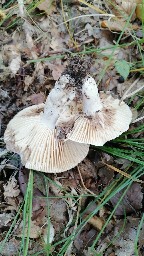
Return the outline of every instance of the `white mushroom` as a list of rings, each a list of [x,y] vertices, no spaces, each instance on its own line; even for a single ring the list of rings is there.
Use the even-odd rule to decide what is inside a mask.
[[[65,75],[62,75],[53,88],[48,97],[45,104],[42,104],[29,107],[19,112],[9,123],[4,135],[4,139],[6,143],[7,149],[17,153],[21,156],[22,162],[27,168],[31,168],[40,171],[52,173],[63,172],[72,168],[75,166],[85,158],[89,149],[89,144],[100,146],[104,145],[108,141],[117,137],[125,131],[128,130],[132,115],[130,108],[124,103],[104,93],[99,94],[96,82],[92,77],[86,75],[87,69],[89,65],[85,65],[85,63],[77,57],[74,57],[67,69]]]
[[[27,108],[19,112],[9,123],[6,130],[4,135],[4,139],[6,143],[7,149],[17,153],[21,156],[22,163],[28,168],[34,169],[40,171],[51,173],[63,172],[70,169],[74,167],[85,158],[87,154],[89,149],[89,145],[79,143],[68,140],[65,141],[65,137],[69,131],[68,126],[72,126],[75,120],[74,115],[76,109],[76,105],[73,101],[75,97],[75,91],[73,87],[73,81],[69,76],[65,75],[60,78],[60,79],[50,93],[45,105],[44,104],[36,105]],[[63,131],[62,138],[60,136]]]
[[[88,76],[84,79],[82,87],[83,103],[83,115],[79,115],[79,117],[75,122],[74,127],[71,132],[67,136],[67,138],[75,142],[91,144],[97,146],[103,146],[106,142],[111,140],[117,137],[128,129],[132,118],[132,113],[129,107],[124,102],[120,102],[118,99],[114,99],[112,96],[108,96],[102,92],[99,96],[97,86],[95,81],[92,77]]]

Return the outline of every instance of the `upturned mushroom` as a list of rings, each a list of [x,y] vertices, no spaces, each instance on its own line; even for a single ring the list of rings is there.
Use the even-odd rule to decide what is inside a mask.
[[[108,141],[112,140],[120,135],[124,132],[128,130],[132,117],[132,113],[128,105],[121,101],[112,97],[112,96],[102,92],[101,92],[99,96],[97,85],[95,81],[91,76],[87,75],[83,80],[81,94],[82,92],[82,113],[76,120],[73,128],[71,132],[67,136],[67,138],[75,142],[91,144],[97,146],[102,146]]]
[[[73,126],[78,105],[75,101],[75,87],[73,79],[68,75],[62,75],[55,85],[54,89],[51,91],[45,104],[35,105],[27,108],[19,112],[9,123],[5,132],[4,137],[7,149],[14,152],[19,154],[21,157],[22,163],[25,167],[44,172],[50,173],[54,173],[63,172],[70,169],[74,167],[85,158],[87,154],[89,149],[89,145],[84,144],[71,141],[65,138],[67,134]]]
[[[26,167],[40,171],[51,173],[63,172],[74,167],[86,157],[89,149],[89,144],[100,146],[104,145],[108,141],[117,137],[125,131],[128,130],[132,115],[130,108],[123,102],[110,96],[105,93],[98,93],[97,85],[95,81],[87,72],[89,69],[89,63],[82,60],[77,57],[73,57],[70,61],[69,65],[56,83],[54,88],[51,91],[47,99],[45,104],[31,106],[19,112],[9,123],[4,135],[4,139],[6,143],[7,149],[17,153],[21,156],[22,162]]]

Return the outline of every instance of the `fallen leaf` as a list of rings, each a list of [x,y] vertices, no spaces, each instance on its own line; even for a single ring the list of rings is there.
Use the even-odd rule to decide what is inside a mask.
[[[3,213],[1,214],[0,215],[0,228],[5,227],[3,226],[7,227],[11,225],[11,221],[15,218],[14,217],[12,213]]]
[[[6,206],[5,210],[12,211],[18,211],[19,209],[20,204],[23,202],[23,198],[19,195],[18,197],[7,197],[6,196],[5,201],[7,205],[7,208]]]
[[[39,237],[42,233],[42,228],[40,228],[40,227],[36,225],[36,222],[31,220],[30,227],[30,232],[29,237],[35,239]],[[23,235],[23,220],[20,224],[16,234],[17,234],[18,237],[22,237]],[[24,234],[26,238],[27,236],[28,231],[27,228],[27,224],[25,228],[25,232]]]
[[[16,178],[14,176],[10,177],[10,178],[6,185],[3,185],[4,189],[4,197],[16,197],[20,194],[20,190],[18,185],[17,182]]]
[[[35,105],[43,103],[45,100],[45,96],[41,93],[37,93],[39,94],[33,94],[29,97],[33,105],[34,103]]]
[[[123,232],[122,232],[120,236],[118,236],[117,236],[121,228],[123,225],[123,220],[120,220],[117,224],[114,231],[114,235],[116,235],[117,237],[113,244],[116,246],[115,253],[116,256],[125,256],[123,255],[130,256],[135,256],[135,241],[137,234],[138,230],[138,226],[140,221],[139,219],[134,219],[136,218],[129,217],[127,221],[126,225]],[[144,240],[142,236],[142,232],[144,232],[144,226],[143,224],[140,232],[139,239],[140,241],[141,237],[144,243]],[[111,238],[112,240],[112,237]]]
[[[43,209],[45,207],[46,203],[44,197],[44,195],[38,188],[34,187],[33,192],[33,217],[36,218],[38,214],[37,215],[37,211],[39,211],[39,209],[41,214],[41,207]],[[19,181],[20,189],[23,195],[25,195],[27,187],[28,180],[28,176],[29,174],[27,170],[25,169],[19,171],[19,175],[18,179]]]
[[[77,234],[75,240],[74,239],[74,244],[78,251],[82,251],[83,253],[83,249],[87,247],[87,246],[91,246],[93,243],[96,237],[97,234],[98,236],[98,232],[94,228],[90,228],[90,225],[88,224],[86,225],[85,226],[81,232],[82,233]],[[86,256],[94,256],[97,254],[86,254]],[[85,255],[84,253],[81,255]]]
[[[8,64],[9,65],[9,69],[11,70],[13,75],[15,75],[20,68],[21,62],[21,57],[20,48],[19,44],[15,45],[11,44],[12,45],[5,45],[3,49],[3,57],[2,55],[4,63]]]
[[[32,76],[26,75],[24,79],[24,82],[25,86],[24,91],[27,91],[28,87],[31,85],[34,79],[34,77]]]
[[[109,170],[109,169],[105,167],[101,167],[103,168],[100,168],[98,172],[98,176],[100,177],[99,183],[104,184],[102,185],[106,186],[113,180],[114,172],[113,170]]]
[[[133,183],[129,189],[128,190],[123,199],[116,209],[115,214],[116,215],[124,215],[124,212],[129,213],[136,212],[136,211],[141,209],[142,208],[142,204],[143,196],[141,185],[137,183]],[[111,202],[113,206],[115,206],[124,192],[124,190],[122,190],[122,191],[118,193],[110,199]]]
[[[48,15],[49,15],[53,12],[55,8],[54,3],[54,1],[48,0],[42,0],[44,1],[40,1],[40,4],[36,7],[40,10],[43,11]]]
[[[101,27],[103,28],[107,28],[111,31],[116,31],[118,32],[123,31],[125,26],[126,26],[126,22],[122,20],[119,19],[115,21],[109,20],[105,20],[101,22]],[[138,25],[132,24],[129,27],[128,25],[124,32],[127,33],[129,33],[130,30],[136,30],[140,27]]]
[[[67,209],[65,201],[62,199],[56,199],[54,198],[50,200],[50,213],[51,219],[55,222],[64,223],[66,220],[66,213]]]
[[[102,218],[95,216],[91,217],[88,221],[88,223],[92,225],[92,226],[98,230],[101,230],[104,224],[104,220],[103,222]],[[85,217],[87,217],[86,215]]]
[[[64,47],[63,43],[63,39],[55,36],[56,37],[52,37],[50,45],[50,48],[54,50],[55,51],[61,51]]]
[[[63,65],[59,64],[55,63],[57,64],[53,64],[49,63],[47,64],[49,68],[52,72],[52,75],[54,80],[58,80],[65,68]]]
[[[135,11],[137,4],[137,0],[111,0],[110,4],[109,5],[112,10],[113,14],[126,20],[128,17],[128,15],[129,17],[132,13],[131,20],[134,20],[136,17]]]
[[[14,238],[10,239],[8,242],[7,240],[2,250],[1,251],[1,255],[6,256],[11,256],[18,255],[20,246],[20,241],[19,241]],[[0,246],[3,245],[3,244],[5,240],[3,240],[0,242]]]
[[[21,60],[21,56],[19,55],[11,61],[9,65],[9,67],[13,74],[15,75],[20,68]]]

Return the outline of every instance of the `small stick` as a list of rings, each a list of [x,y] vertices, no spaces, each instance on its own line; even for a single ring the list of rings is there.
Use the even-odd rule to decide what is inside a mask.
[[[142,120],[143,118],[144,120],[144,116],[143,116],[141,117],[140,117],[133,121],[132,123],[135,123]]]
[[[131,179],[132,181],[140,183],[144,183],[144,181],[137,179],[133,178],[130,174],[126,173],[123,171],[117,168],[102,161],[102,163],[114,171],[115,171],[121,174],[127,178]]]
[[[94,196],[98,196],[95,194],[86,187],[83,180],[79,167],[77,165],[77,167],[81,181],[83,188],[89,193]]]
[[[139,80],[139,78],[135,80],[128,89],[123,95],[120,101],[120,104],[126,97],[127,99],[127,96],[131,89],[136,85]]]
[[[80,15],[69,19],[57,25],[58,26],[62,25],[63,24],[68,23],[70,21],[81,18],[86,17],[96,17],[94,16],[99,17],[107,16],[110,17],[115,17],[115,15],[111,14],[87,14],[85,15]]]

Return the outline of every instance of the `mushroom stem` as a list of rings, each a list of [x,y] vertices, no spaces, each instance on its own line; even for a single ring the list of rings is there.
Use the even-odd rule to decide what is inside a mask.
[[[82,86],[83,102],[83,113],[87,115],[88,116],[95,116],[95,113],[99,111],[103,108],[99,95],[97,85],[95,81],[92,77],[88,76],[84,79],[83,88]]]
[[[53,105],[50,98],[50,94],[46,101],[44,109],[44,113],[42,115],[42,120],[47,126],[50,130],[56,129],[55,128],[55,126],[58,119],[60,115],[60,106],[58,106],[54,104]]]
[[[65,111],[68,108],[75,97],[75,93],[72,88],[73,87],[68,85],[73,82],[69,75],[64,75],[60,77],[59,81],[56,82],[55,86],[51,91],[46,101],[44,109],[44,113],[42,115],[42,121],[46,124],[48,128],[52,130],[55,129],[57,121],[58,121],[59,117],[61,117],[61,120],[65,121]]]

